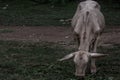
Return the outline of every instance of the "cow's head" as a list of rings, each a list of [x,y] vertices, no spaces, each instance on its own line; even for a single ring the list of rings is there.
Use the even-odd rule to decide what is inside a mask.
[[[85,71],[89,61],[90,61],[91,58],[96,58],[106,56],[107,54],[91,53],[84,51],[78,51],[67,55],[58,61],[61,61],[69,59],[73,57],[74,59],[74,61],[76,69],[75,75],[77,76],[84,77],[85,75]]]

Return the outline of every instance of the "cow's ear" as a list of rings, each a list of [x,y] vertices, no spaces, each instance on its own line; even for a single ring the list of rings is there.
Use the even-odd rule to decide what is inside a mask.
[[[59,61],[61,61],[69,59],[73,57],[74,57],[75,53],[76,52],[69,54],[58,60]]]
[[[93,58],[99,58],[104,57],[109,55],[107,54],[95,53],[90,53],[90,56]]]

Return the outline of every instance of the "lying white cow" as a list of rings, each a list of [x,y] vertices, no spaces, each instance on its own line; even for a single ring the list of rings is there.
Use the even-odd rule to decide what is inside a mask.
[[[91,0],[87,0],[87,1],[82,2],[78,5],[77,10],[72,20],[72,26],[74,30],[74,33],[78,42],[79,46],[78,51],[76,52],[74,52],[68,55],[61,59],[59,60],[61,61],[74,57],[74,61],[76,66],[76,71],[75,75],[78,76],[85,76],[85,71],[89,61],[91,61],[91,72],[94,73],[96,72],[95,59],[96,58],[103,56],[105,56],[105,54],[102,54],[96,53],[96,50],[99,37],[100,36],[105,24],[104,17],[100,10],[100,5],[96,2]]]

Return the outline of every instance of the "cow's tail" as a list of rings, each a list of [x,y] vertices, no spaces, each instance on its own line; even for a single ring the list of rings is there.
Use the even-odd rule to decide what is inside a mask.
[[[87,28],[89,24],[89,17],[90,17],[90,12],[89,11],[86,11],[83,16],[83,29],[82,29],[82,36],[81,36],[81,39],[83,39],[83,41],[85,41],[87,37],[88,36],[87,33],[89,33],[87,32]],[[82,40],[81,40],[82,41]],[[81,43],[82,43],[82,42]]]
[[[83,20],[84,22],[84,24],[86,27],[89,20],[89,18],[90,12],[88,11],[86,11],[83,18],[84,18]]]

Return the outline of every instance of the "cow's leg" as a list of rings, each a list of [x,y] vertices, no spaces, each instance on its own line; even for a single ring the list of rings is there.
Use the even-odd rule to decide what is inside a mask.
[[[97,35],[94,40],[92,44],[93,50],[93,52],[96,52],[97,50],[97,43],[98,45],[99,36]],[[91,73],[96,73],[96,69],[95,60],[93,57],[91,60]]]
[[[91,59],[91,73],[96,73],[96,70],[95,59]]]

